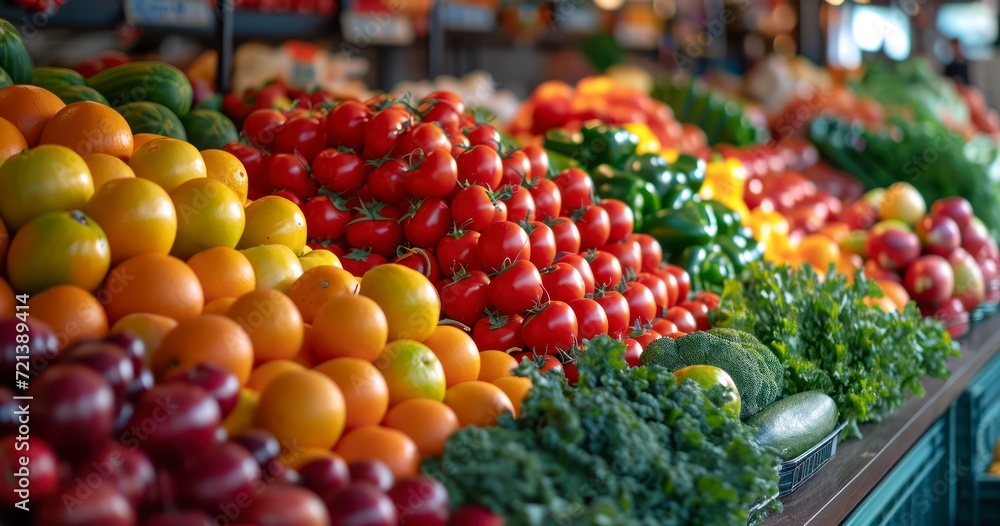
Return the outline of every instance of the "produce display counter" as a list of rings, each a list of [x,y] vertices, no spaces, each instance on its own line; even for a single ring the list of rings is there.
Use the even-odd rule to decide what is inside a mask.
[[[966,442],[978,440],[990,443],[997,437],[976,436],[979,423],[967,421],[969,410],[962,404],[976,403],[979,398],[969,399],[970,384],[984,383],[1000,392],[1000,384],[993,377],[1000,369],[1000,315],[993,315],[980,322],[961,340],[963,357],[948,361],[952,375],[946,380],[924,379],[925,397],[911,397],[901,409],[889,415],[881,422],[860,426],[864,437],[841,442],[834,458],[798,490],[782,499],[784,512],[767,517],[762,523],[767,525],[896,524],[989,524],[981,517],[973,518],[974,502],[959,502],[973,491],[968,490],[982,474],[982,452]],[[984,422],[988,426],[996,427],[996,423]]]

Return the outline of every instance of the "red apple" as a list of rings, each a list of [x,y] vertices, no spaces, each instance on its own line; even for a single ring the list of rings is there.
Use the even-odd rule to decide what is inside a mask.
[[[969,326],[969,315],[962,303],[958,298],[951,298],[945,302],[933,312],[933,317],[945,324],[950,335],[954,338],[960,337],[968,332]]]
[[[44,501],[32,505],[32,509],[38,509],[33,525],[37,526],[78,526],[82,525],[119,526],[134,526],[137,522],[136,513],[126,497],[120,493],[113,484],[102,484],[88,490],[83,494],[78,494],[72,486],[57,492]]]
[[[228,369],[212,362],[202,362],[194,367],[179,372],[167,378],[166,382],[179,382],[200,387],[213,397],[219,405],[221,417],[225,418],[236,405],[240,389],[240,382],[236,375]]]
[[[892,184],[885,191],[879,210],[880,219],[893,219],[900,220],[911,226],[926,214],[926,202],[918,190],[909,183],[901,181]]]
[[[991,238],[990,234],[984,223],[976,217],[972,217],[964,228],[961,228],[961,245],[967,252],[975,257],[982,252],[990,252],[989,241]]]
[[[870,279],[881,279],[890,281],[901,284],[903,280],[897,272],[885,269],[880,266],[877,261],[873,259],[869,259],[863,263],[863,268],[865,276]]]
[[[245,448],[255,459],[258,464],[262,469],[278,457],[281,452],[281,448],[276,438],[267,430],[253,428],[241,431],[237,433],[230,438],[231,441]]]
[[[853,230],[867,230],[874,225],[878,217],[877,207],[868,200],[861,199],[844,209],[840,215],[840,220],[846,223]]]
[[[135,411],[126,429],[119,439],[126,446],[143,448],[149,454],[156,465],[171,467],[185,459],[199,456],[215,446],[217,442],[216,431],[220,422],[219,407],[215,400],[201,388],[182,383],[170,383],[155,386],[140,397],[135,406]]]
[[[142,526],[209,526],[213,524],[212,517],[201,511],[189,510],[158,513],[147,518],[142,522]]]
[[[965,228],[973,216],[973,209],[969,201],[962,197],[950,197],[937,200],[931,205],[931,212],[935,215],[943,215],[949,217],[954,220],[961,230]]]
[[[59,461],[53,448],[41,438],[31,437],[26,440],[19,440],[13,435],[0,440],[0,503],[11,510],[17,502],[26,499],[42,499],[54,493],[59,488]]]
[[[261,526],[326,526],[331,524],[330,515],[321,499],[307,489],[284,483],[275,483],[268,485],[261,491],[254,495],[252,503],[236,518],[234,523]],[[366,522],[362,524],[378,524]]]
[[[448,526],[505,526],[505,522],[504,518],[493,513],[490,509],[480,506],[464,506],[455,510],[449,519]]]
[[[396,509],[391,499],[377,487],[371,484],[363,482],[356,483],[333,494],[325,500],[332,524],[357,524],[367,526],[395,526],[399,525]]]
[[[394,485],[394,476],[392,471],[383,462],[376,460],[357,460],[348,464],[351,479],[352,483],[367,482],[384,491],[388,491]]]
[[[397,481],[388,494],[395,505],[400,526],[445,526],[449,516],[449,497],[447,491],[443,485],[437,481],[426,477],[409,477]]]
[[[920,255],[920,245],[919,238],[911,232],[892,227],[888,227],[880,230],[872,230],[866,242],[866,248],[869,258],[876,260],[880,266],[888,270],[902,269]]]
[[[350,485],[350,471],[344,460],[338,457],[323,457],[306,464],[299,469],[299,473],[301,480],[300,484],[304,487],[311,490],[321,497],[325,497]]]
[[[929,214],[922,218],[915,227],[915,232],[920,239],[923,246],[929,253],[947,257],[952,251],[960,246],[961,240],[961,232],[956,222],[948,216]]]
[[[74,363],[86,366],[99,374],[107,381],[114,391],[118,408],[123,403],[135,380],[135,373],[132,360],[120,346],[104,342],[88,342],[77,345],[65,350],[60,357],[61,363]]]
[[[937,255],[926,255],[918,258],[909,265],[904,276],[903,284],[910,296],[921,308],[934,309],[953,295],[954,284],[954,275],[951,267],[946,259]]]
[[[99,484],[112,484],[136,507],[151,498],[155,490],[156,478],[155,468],[147,455],[139,449],[130,449],[114,441],[109,441],[106,446],[92,455],[81,463],[74,477],[77,491],[84,485],[92,487]]]
[[[950,255],[948,259],[954,273],[954,296],[962,302],[966,311],[970,312],[980,304],[985,296],[985,282],[980,266],[972,256],[963,249],[959,248]]]
[[[0,385],[7,386],[20,395],[25,393],[16,384],[16,380],[25,380],[28,384],[52,363],[58,354],[58,340],[51,328],[46,324],[33,317],[29,317],[25,328],[17,317],[0,319],[0,372],[3,376]],[[29,370],[25,371],[23,366],[16,365],[24,362],[24,353],[17,353],[18,344],[16,339],[19,334],[28,334],[28,346],[27,361]],[[24,374],[28,374],[28,378],[24,378]],[[18,375],[19,370],[22,374]]]
[[[31,430],[52,445],[62,459],[79,460],[101,447],[110,437],[114,421],[115,399],[113,389],[100,375],[89,368],[78,364],[57,364],[43,371],[31,385],[30,393],[34,396],[31,409]]]
[[[213,512],[228,504],[252,497],[257,489],[254,484],[261,480],[261,471],[252,455],[241,446],[231,443],[225,443],[198,457],[192,458],[188,464],[180,469],[174,479],[176,493],[180,501],[188,506],[209,512]]]

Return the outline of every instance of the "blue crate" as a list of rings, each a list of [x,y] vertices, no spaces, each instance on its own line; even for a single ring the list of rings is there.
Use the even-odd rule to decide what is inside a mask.
[[[781,463],[779,467],[779,496],[784,496],[790,494],[812,476],[836,454],[836,450],[839,440],[839,436],[847,423],[845,422],[839,425],[825,438],[807,451],[795,458]]]
[[[984,368],[969,385],[956,405],[957,421],[956,439],[957,463],[963,470],[958,480],[957,491],[959,504],[957,519],[957,524],[973,526],[1000,525],[1000,481],[995,477],[987,477],[986,472],[993,459],[993,448],[1000,436],[1000,357],[997,357]]]

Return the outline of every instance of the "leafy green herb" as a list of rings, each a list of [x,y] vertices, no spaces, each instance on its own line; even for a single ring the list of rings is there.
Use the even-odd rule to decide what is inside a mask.
[[[880,420],[881,416],[902,406],[909,392],[922,396],[924,392],[921,380],[926,375],[945,379],[950,373],[946,366],[947,357],[961,355],[940,321],[923,317],[912,302],[899,314],[870,307],[865,303],[865,296],[882,297],[881,288],[858,272],[852,284],[831,269],[822,282],[808,265],[795,269],[787,265],[757,263],[750,266],[742,282],[727,281],[713,325],[746,330],[770,347],[786,367],[783,396],[813,390],[828,394],[835,400],[842,419],[849,421],[847,433],[860,438],[858,423]]]
[[[541,375],[533,366],[521,365],[515,373],[532,379],[533,387],[517,420],[506,412],[494,428],[467,427],[451,436],[442,456],[424,461],[423,472],[445,483],[454,505],[481,504],[505,516],[509,525],[616,525],[745,524],[750,507],[777,493],[777,457],[756,442],[747,428],[720,409],[727,399],[724,386],[705,391],[690,380],[678,386],[671,372],[657,365],[627,368],[623,359],[625,345],[603,336],[593,339],[577,363],[579,382],[570,387],[560,373],[552,372]]]

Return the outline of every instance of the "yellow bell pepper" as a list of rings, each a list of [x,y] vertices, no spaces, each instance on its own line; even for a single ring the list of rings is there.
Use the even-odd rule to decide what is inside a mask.
[[[732,158],[711,160],[707,166],[705,181],[699,193],[704,200],[713,199],[740,213],[741,217],[745,218],[750,214],[744,200],[744,187],[747,175],[746,169],[738,159]]]
[[[748,214],[748,220],[743,223],[752,230],[755,238],[765,245],[765,260],[778,263],[795,261],[796,257],[795,251],[791,244],[789,236],[790,232],[790,224],[783,215],[775,211],[765,211],[758,207]]]
[[[624,125],[624,128],[635,135],[639,138],[639,143],[636,152],[637,154],[652,153],[656,153],[660,151],[661,147],[660,141],[654,133],[643,123],[632,123]]]
[[[681,152],[679,150],[671,148],[660,149],[660,155],[666,159],[670,163],[674,163],[678,158]]]

